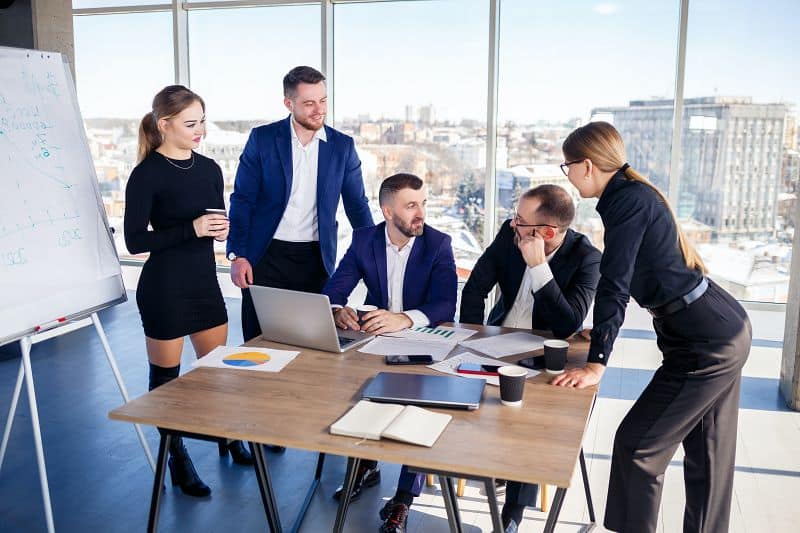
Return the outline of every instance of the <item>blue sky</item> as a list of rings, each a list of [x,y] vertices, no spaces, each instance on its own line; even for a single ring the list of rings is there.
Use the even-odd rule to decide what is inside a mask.
[[[586,118],[592,106],[625,105],[631,99],[673,96],[679,0],[621,1],[568,1],[502,0],[501,9],[499,119],[521,122]],[[336,117],[343,118],[368,113],[374,117],[403,117],[405,105],[434,104],[439,118],[458,120],[462,118],[486,119],[489,0],[440,0],[436,1],[338,5],[334,7]],[[189,12],[192,86],[206,99],[210,119],[276,118],[284,115],[280,79],[295,64],[319,65],[320,9],[313,5]],[[800,103],[800,69],[794,67],[800,40],[795,21],[800,20],[800,2],[790,0],[754,1],[690,1],[685,96],[751,95],[756,102],[779,101]],[[75,17],[77,83],[84,117],[138,117],[145,113],[155,92],[173,81],[172,31],[170,13]]]

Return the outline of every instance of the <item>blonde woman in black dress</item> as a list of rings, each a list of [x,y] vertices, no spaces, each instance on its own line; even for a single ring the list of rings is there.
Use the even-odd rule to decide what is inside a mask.
[[[217,281],[213,241],[225,241],[230,227],[225,214],[207,214],[206,209],[225,209],[221,168],[211,159],[194,152],[205,134],[205,104],[199,96],[183,86],[173,85],[165,88],[155,96],[151,110],[141,121],[139,136],[139,162],[132,172],[127,186],[124,228],[127,249],[134,254],[149,252],[149,256],[142,269],[137,289],[136,298],[143,325],[150,368],[149,391],[179,376],[184,337],[188,335],[197,356],[201,357],[227,341],[227,316],[225,304]],[[184,493],[199,497],[208,496],[210,491],[197,474],[181,438],[171,440],[169,466],[173,485],[179,485]],[[239,440],[228,445],[220,443],[220,454],[230,451],[237,464],[252,464],[252,458]]]

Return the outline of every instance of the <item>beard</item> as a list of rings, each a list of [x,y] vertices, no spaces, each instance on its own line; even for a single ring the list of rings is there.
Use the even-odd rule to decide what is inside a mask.
[[[324,118],[325,118],[324,114],[322,120],[318,123],[313,122],[311,119],[307,118],[294,117],[295,122],[296,122],[306,129],[312,131],[316,131],[320,129],[324,126]]]
[[[395,227],[404,235],[409,238],[420,236],[422,235],[424,227],[424,218],[417,218],[412,220],[409,224],[405,224],[403,221],[396,219],[393,222]],[[418,227],[414,227],[413,223],[420,223]]]

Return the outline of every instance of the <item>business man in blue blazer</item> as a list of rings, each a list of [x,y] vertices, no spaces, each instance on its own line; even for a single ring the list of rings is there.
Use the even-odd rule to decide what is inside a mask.
[[[358,329],[378,334],[392,332],[411,327],[434,325],[453,320],[457,302],[457,275],[450,237],[425,224],[426,191],[422,179],[410,174],[396,174],[384,180],[380,188],[379,199],[385,222],[374,227],[355,229],[350,247],[322,292],[328,296],[334,309],[334,317],[338,326],[345,329]],[[352,498],[358,498],[363,487],[373,486],[380,481],[380,472],[376,461],[361,461]],[[360,325],[356,312],[346,305],[348,296],[362,279],[368,290],[365,303],[379,308],[365,314]],[[398,486],[418,495],[422,485],[422,475],[410,474],[404,466]],[[334,493],[337,499],[341,497],[341,488]]]
[[[421,178],[408,174],[396,174],[383,181],[379,195],[380,202],[386,221],[375,226],[354,230],[351,245],[322,292],[329,297],[331,304],[341,306],[335,313],[337,325],[343,328],[360,329],[377,334],[397,331],[408,327],[433,325],[453,320],[456,306],[457,277],[450,237],[425,224],[425,191]],[[351,292],[362,279],[367,289],[365,304],[380,308],[364,316],[365,323],[360,327],[355,311],[345,305]]]
[[[354,228],[374,225],[364,189],[360,163],[352,138],[324,124],[327,107],[325,76],[311,67],[301,66],[291,70],[284,78],[284,103],[291,113],[288,118],[252,130],[241,157],[230,202],[230,231],[227,244],[228,259],[232,262],[231,277],[235,285],[242,289],[242,327],[245,341],[261,334],[248,287],[252,284],[310,292],[319,292],[335,268],[337,237],[336,211],[341,196],[348,219]]]

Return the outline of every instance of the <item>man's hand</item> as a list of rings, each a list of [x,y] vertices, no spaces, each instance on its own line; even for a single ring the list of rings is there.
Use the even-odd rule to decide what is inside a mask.
[[[588,363],[582,368],[575,368],[566,370],[563,374],[558,375],[549,382],[553,385],[567,387],[585,388],[595,385],[599,383],[605,370],[605,366],[599,363]]]
[[[411,327],[413,324],[412,320],[404,313],[394,313],[381,309],[366,313],[363,318],[364,322],[361,330],[377,335],[399,331]]]
[[[546,262],[545,245],[544,241],[538,234],[534,233],[535,234],[518,239],[518,244],[517,244],[528,267],[534,267],[542,264]]]
[[[247,259],[243,257],[237,257],[231,264],[231,271],[230,273],[232,281],[236,287],[244,289],[249,287],[249,285],[253,283],[253,270],[251,265]]]
[[[349,329],[357,331],[360,330],[357,313],[351,308],[346,306],[339,308],[333,310],[333,314],[336,325],[338,327],[345,330]]]

